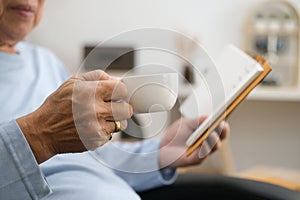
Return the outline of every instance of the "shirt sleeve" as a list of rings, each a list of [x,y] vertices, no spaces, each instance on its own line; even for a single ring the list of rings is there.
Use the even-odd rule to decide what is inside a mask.
[[[23,200],[40,199],[45,196],[52,192],[51,191],[41,171],[23,134],[20,129],[15,120],[11,120],[13,121],[3,122],[0,123],[0,155],[1,159],[0,164],[0,195],[1,199],[8,199],[12,200],[23,199]]]
[[[92,152],[95,158],[112,169],[115,173],[122,178],[132,187],[137,191],[142,191],[165,185],[171,184],[175,181],[177,177],[177,173],[176,169],[167,168],[162,171],[159,167],[158,159],[159,145],[159,141],[155,140],[144,140],[146,141],[131,143],[133,142],[112,142],[105,145]]]

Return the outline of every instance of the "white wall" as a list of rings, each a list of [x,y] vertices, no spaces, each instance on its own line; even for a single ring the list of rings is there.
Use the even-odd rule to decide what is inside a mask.
[[[82,56],[82,48],[85,43],[99,42],[125,31],[146,27],[153,27],[173,29],[179,31],[184,31],[189,34],[198,36],[208,51],[212,56],[217,55],[224,45],[231,43],[241,46],[243,38],[243,24],[249,12],[260,0],[228,0],[224,1],[216,0],[113,0],[106,1],[99,0],[48,0],[46,4],[44,17],[38,28],[30,35],[29,40],[48,47],[54,51],[65,63],[72,73],[80,64]],[[300,161],[298,153],[300,152],[299,121],[297,117],[299,110],[292,107],[299,107],[299,103],[272,103],[265,107],[265,103],[253,103],[249,102],[242,105],[239,111],[235,112],[231,118],[232,126],[231,142],[237,169],[245,169],[257,164],[281,165],[300,168]],[[261,129],[263,117],[268,117],[268,128]],[[293,1],[300,9],[300,0]],[[277,125],[284,120],[284,126]],[[261,116],[261,112],[268,113]],[[278,106],[282,109],[277,110]]]
[[[80,63],[82,55],[81,49],[85,43],[94,42],[99,42],[122,32],[138,28],[149,27],[156,27],[172,29],[186,32],[192,35],[196,35],[204,45],[211,55],[216,55],[223,46],[229,43],[233,43],[241,46],[243,23],[248,12],[261,0],[228,0],[224,1],[214,0],[142,0],[111,0],[107,1],[99,0],[52,0],[46,2],[44,17],[35,31],[30,35],[29,40],[46,46],[55,51],[60,58],[64,61],[68,68],[72,71],[78,67]]]

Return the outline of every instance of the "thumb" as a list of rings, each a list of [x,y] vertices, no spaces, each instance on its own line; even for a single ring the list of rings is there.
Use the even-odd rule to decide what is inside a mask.
[[[195,117],[194,120],[196,123],[196,127],[195,128],[199,127],[199,126],[209,117],[205,115],[200,117]]]
[[[76,78],[78,78],[85,81],[94,81],[105,80],[109,80],[110,78],[110,76],[105,72],[101,70],[92,70],[94,71],[90,71],[83,74],[81,74]]]
[[[207,117],[205,116],[200,117],[188,118],[186,121],[187,126],[192,130],[194,131],[195,130],[202,124],[200,123],[203,123]]]

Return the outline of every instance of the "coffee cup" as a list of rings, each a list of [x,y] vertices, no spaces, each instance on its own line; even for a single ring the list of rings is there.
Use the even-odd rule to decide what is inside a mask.
[[[155,112],[168,111],[172,109],[176,102],[178,94],[178,73],[162,73],[158,74],[136,75],[132,76],[122,77],[121,80],[127,87],[128,93],[126,100],[132,105],[134,113],[148,113]]]

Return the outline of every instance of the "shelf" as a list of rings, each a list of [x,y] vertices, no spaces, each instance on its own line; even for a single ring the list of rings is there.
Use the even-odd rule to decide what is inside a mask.
[[[247,96],[247,100],[251,100],[270,101],[283,101],[300,102],[300,89],[296,88],[290,88],[286,87],[286,88],[281,87],[277,88],[271,87],[265,87],[261,86],[256,88]]]
[[[300,88],[279,87],[258,86],[247,96],[246,100],[265,101],[281,101],[296,102],[300,102]],[[179,98],[184,98],[189,95],[192,91],[192,88],[188,86],[182,86],[180,89],[179,94]]]
[[[273,31],[266,28],[267,29],[262,30],[258,30],[254,27],[256,26],[251,26],[251,31],[252,33],[256,33],[256,35],[261,36],[269,35],[286,36],[293,36],[297,37],[299,34],[298,27],[297,27],[293,30],[287,30],[281,29],[277,31]]]

